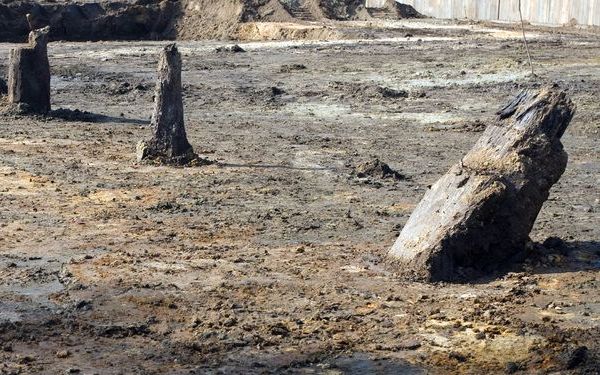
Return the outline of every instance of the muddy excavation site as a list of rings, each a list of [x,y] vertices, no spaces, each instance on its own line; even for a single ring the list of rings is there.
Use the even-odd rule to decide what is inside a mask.
[[[600,38],[597,30],[586,28],[525,26],[536,76],[531,75],[519,25],[447,21],[424,18],[398,19],[360,18],[348,19],[246,21],[229,36],[175,37],[182,62],[181,77],[186,136],[198,158],[182,166],[137,160],[136,145],[153,134],[152,116],[160,52],[173,40],[66,41],[51,35],[47,47],[52,111],[40,116],[15,110],[3,94],[0,123],[0,374],[504,374],[600,374]],[[577,108],[561,140],[569,159],[564,174],[552,188],[521,251],[476,275],[458,272],[457,280],[407,278],[407,268],[388,253],[422,198],[503,115],[496,114],[524,89],[538,90],[555,84]],[[0,43],[0,72],[7,79],[10,50],[25,44]],[[442,213],[432,213],[424,222],[435,222]]]

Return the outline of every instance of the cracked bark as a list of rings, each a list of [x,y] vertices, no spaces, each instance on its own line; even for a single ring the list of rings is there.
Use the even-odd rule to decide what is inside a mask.
[[[161,53],[159,60],[158,73],[158,81],[155,96],[155,106],[151,122],[153,135],[149,141],[139,143],[137,147],[138,160],[153,160],[169,164],[186,164],[197,158],[190,143],[188,142],[184,125],[184,114],[182,96],[181,71],[181,57],[174,43],[165,47]]]
[[[489,126],[475,145],[460,162],[434,184],[415,209],[388,255],[398,264],[401,273],[411,278],[430,281],[455,281],[471,279],[489,274],[524,250],[529,240],[529,235],[539,212],[549,195],[549,190],[559,179],[565,170],[568,158],[560,140],[574,115],[575,107],[566,94],[554,86],[535,91],[524,91],[497,113],[497,120]]]
[[[50,97],[50,67],[47,52],[47,45],[49,28],[47,27],[42,29],[31,31],[29,35],[29,45],[25,47],[13,48],[9,53],[8,84],[8,100],[10,104],[17,106],[24,112],[29,112],[42,114],[46,114],[51,110]]]

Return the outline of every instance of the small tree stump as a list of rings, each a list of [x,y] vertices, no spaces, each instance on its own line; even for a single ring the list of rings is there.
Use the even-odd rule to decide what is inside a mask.
[[[152,160],[168,164],[186,164],[198,158],[187,139],[184,123],[184,116],[182,96],[181,71],[182,64],[180,55],[174,43],[165,47],[161,53],[159,60],[158,73],[158,81],[155,96],[155,106],[151,122],[153,137],[148,141],[137,143],[137,156],[139,161],[146,160]]]
[[[548,197],[550,188],[559,180],[566,167],[568,157],[560,141],[572,118],[576,107],[558,88],[546,88],[539,91],[524,91],[499,112],[496,123],[489,126],[475,145],[459,163],[433,185],[415,209],[389,253],[402,267],[401,273],[417,279],[432,281],[455,281],[476,278],[493,271],[523,251],[529,240],[529,235],[540,209]]]
[[[9,53],[8,82],[8,97],[9,103],[19,106],[23,111],[44,114],[49,112],[51,108],[50,101],[50,67],[47,52],[47,45],[49,28],[47,27],[42,29],[31,31],[29,35],[29,46],[12,49]]]

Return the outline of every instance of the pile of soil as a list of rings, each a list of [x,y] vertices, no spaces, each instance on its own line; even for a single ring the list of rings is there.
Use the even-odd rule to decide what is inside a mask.
[[[240,32],[240,26],[258,22],[290,22],[321,21],[326,19],[343,20],[369,19],[378,16],[365,10],[363,0],[164,0],[135,0],[103,1],[95,3],[43,2],[16,0],[1,0],[0,7],[0,40],[12,42],[25,42],[30,28],[51,27],[50,39],[76,41],[119,40],[224,39],[243,39],[248,30]],[[398,5],[394,0],[389,0],[382,12],[384,17],[401,18],[420,16],[413,8],[405,5]],[[319,37],[328,36],[322,34],[316,35],[311,34],[307,37]],[[282,35],[284,39],[295,35]],[[31,15],[30,22],[26,17],[27,13]]]
[[[329,82],[329,87],[334,91],[345,97],[347,96],[356,100],[373,101],[394,100],[404,99],[421,95],[423,94],[419,92],[410,92],[404,89],[397,89],[379,85],[377,84],[368,84],[352,82],[336,81]]]
[[[285,23],[300,22],[308,20],[317,21],[329,18],[327,12],[324,12],[321,3],[327,4],[335,1],[333,0],[206,0],[182,0],[182,15],[177,24],[179,39],[264,39],[264,35],[277,34],[279,30],[269,30],[265,31],[254,25],[255,22],[270,22]],[[302,38],[302,35],[288,35],[284,33],[274,39]],[[344,4],[353,0],[344,0]],[[332,13],[332,18],[339,19]],[[301,34],[307,30],[300,30]],[[341,19],[345,19],[341,13]]]
[[[61,3],[52,2],[44,3],[25,1],[4,0],[0,7],[0,40],[12,42],[25,42],[31,28],[38,28],[49,26],[51,30],[49,36],[51,40],[90,41],[103,40],[158,39],[174,39],[177,35],[175,24],[180,15],[180,2],[169,0],[139,0],[135,1],[125,0],[120,1],[76,4],[67,2]],[[27,14],[31,15],[28,22]]]
[[[377,158],[374,158],[365,162],[361,163],[354,167],[352,174],[359,178],[393,179],[398,181],[406,179],[406,176],[393,169],[388,165]]]
[[[420,18],[424,16],[415,10],[412,6],[398,3],[394,0],[387,0],[382,8],[368,9],[364,6],[365,0],[314,0],[319,6],[325,16],[330,19],[341,20],[362,20],[374,18],[388,18],[392,19],[413,18]]]

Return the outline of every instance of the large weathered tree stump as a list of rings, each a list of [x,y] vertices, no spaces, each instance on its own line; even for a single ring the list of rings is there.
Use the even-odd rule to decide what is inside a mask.
[[[566,167],[568,157],[560,141],[574,114],[575,106],[567,97],[565,93],[556,88],[546,88],[539,91],[524,91],[499,112],[496,122],[488,127],[476,144],[459,163],[433,185],[415,209],[389,253],[400,265],[402,273],[413,278],[430,281],[456,281],[470,279],[488,274],[524,250],[529,240],[529,235],[540,209],[548,197],[550,188],[559,180]]]
[[[9,53],[8,82],[8,97],[9,103],[18,106],[24,111],[44,114],[50,111],[51,107],[50,102],[50,67],[47,52],[47,45],[49,28],[47,27],[42,29],[31,31],[29,35],[29,46],[12,49]]]
[[[185,164],[197,158],[190,143],[188,142],[184,125],[184,114],[182,96],[181,69],[181,57],[174,43],[164,48],[160,56],[158,70],[158,81],[155,96],[155,106],[151,121],[151,125],[153,133],[152,138],[148,141],[138,143],[137,150],[138,160],[152,160],[169,164]]]

